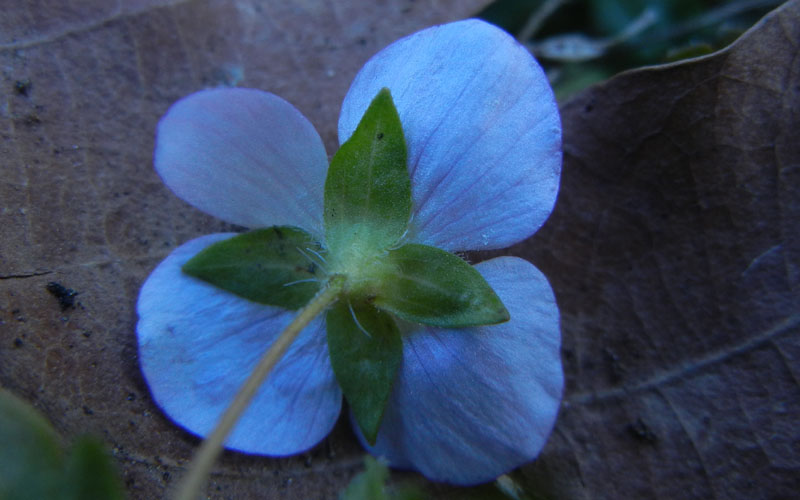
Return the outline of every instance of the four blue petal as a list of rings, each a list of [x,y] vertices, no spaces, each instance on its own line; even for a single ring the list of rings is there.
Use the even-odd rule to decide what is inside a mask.
[[[373,96],[383,87],[391,88],[408,143],[414,210],[408,240],[454,251],[504,247],[527,238],[544,223],[554,204],[561,175],[561,130],[556,103],[542,70],[524,48],[505,32],[481,21],[469,20],[427,29],[394,43],[373,57],[359,73],[345,99],[339,123],[340,141],[347,140]],[[512,314],[508,323],[454,331],[404,324],[404,358],[373,453],[387,457],[391,465],[417,469],[431,479],[460,484],[485,482],[536,457],[555,423],[562,392],[558,309],[547,279],[528,262],[508,256],[476,265]],[[166,184],[186,202],[225,220],[253,228],[281,224],[295,224],[321,237],[322,189],[328,161],[317,132],[295,108],[270,93],[246,89],[200,91],[176,103],[159,123],[154,165]],[[217,234],[194,239],[175,250],[150,275],[140,291],[137,329],[142,370],[158,405],[177,423],[197,435],[207,435],[256,361],[295,313],[252,303],[181,273],[180,266],[204,247],[231,235]],[[310,448],[328,434],[340,413],[341,397],[326,351],[324,322],[319,318],[306,328],[265,384],[225,445],[233,449],[274,456],[293,454]]]

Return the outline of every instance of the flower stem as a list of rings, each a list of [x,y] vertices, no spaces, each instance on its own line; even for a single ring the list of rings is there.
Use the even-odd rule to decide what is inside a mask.
[[[294,319],[283,331],[259,361],[222,416],[211,434],[202,442],[189,467],[189,472],[181,481],[175,500],[196,500],[200,494],[210,470],[222,450],[224,441],[268,375],[304,327],[336,300],[344,285],[344,276],[334,275],[310,302],[298,313]]]

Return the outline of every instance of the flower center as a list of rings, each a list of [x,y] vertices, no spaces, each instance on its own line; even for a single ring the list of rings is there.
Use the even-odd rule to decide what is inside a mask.
[[[356,299],[368,299],[375,296],[387,276],[391,271],[391,265],[385,257],[388,253],[388,249],[376,244],[375,239],[371,237],[370,227],[365,224],[353,224],[345,231],[338,231],[336,241],[329,241],[328,268],[330,275],[343,275],[346,279],[344,290],[345,294]]]

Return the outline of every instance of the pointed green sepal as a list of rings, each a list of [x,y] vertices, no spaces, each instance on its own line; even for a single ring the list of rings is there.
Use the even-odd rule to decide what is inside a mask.
[[[185,273],[254,302],[291,309],[298,309],[308,303],[319,290],[324,273],[320,268],[321,260],[319,255],[323,247],[302,229],[285,226],[276,227],[248,232],[214,244],[200,252],[182,267]]]
[[[332,366],[338,382],[364,436],[370,444],[374,445],[382,418],[390,395],[394,379],[402,358],[402,342],[398,328],[392,316],[367,304],[351,304],[346,299],[342,299],[328,311],[326,320],[328,347]]]
[[[336,153],[331,162],[324,188],[324,219],[326,231],[326,243],[332,254],[341,255],[351,251],[359,252],[361,248],[382,249],[394,244],[406,231],[411,212],[411,185],[406,163],[406,146],[400,119],[388,89],[384,88],[373,100],[353,134]]]
[[[389,252],[385,259],[386,264],[373,303],[377,307],[390,312],[405,320],[444,328],[458,328],[500,323],[510,320],[509,313],[498,296],[476,269],[456,255],[437,248],[418,244],[408,244]]]

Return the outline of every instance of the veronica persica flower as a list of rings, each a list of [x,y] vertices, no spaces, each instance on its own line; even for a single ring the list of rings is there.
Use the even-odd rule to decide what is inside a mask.
[[[543,72],[526,50],[503,31],[475,19],[426,29],[394,43],[374,56],[357,75],[342,105],[338,128],[341,147],[329,165],[324,145],[314,128],[295,108],[277,96],[257,90],[225,89],[201,91],[174,104],[158,125],[155,167],[172,192],[202,211],[254,231],[203,236],[177,247],[150,275],[139,294],[137,327],[141,367],[157,404],[179,425],[200,436],[208,434],[259,357],[307,301],[336,276],[344,283],[338,301],[305,328],[261,388],[227,440],[229,449],[273,456],[296,454],[313,446],[328,434],[340,413],[343,396],[348,400],[356,432],[369,451],[397,467],[416,469],[431,479],[466,485],[487,481],[537,456],[554,424],[562,393],[559,317],[554,295],[545,277],[531,263],[515,257],[500,257],[471,266],[450,252],[502,248],[533,235],[550,214],[557,194],[561,162],[561,132],[556,103]]]

